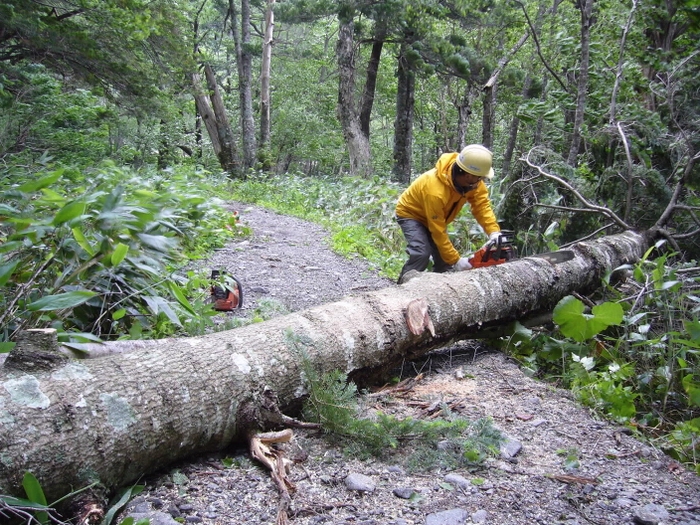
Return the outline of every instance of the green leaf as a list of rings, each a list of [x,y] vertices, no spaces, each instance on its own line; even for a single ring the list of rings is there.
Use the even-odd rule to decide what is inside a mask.
[[[621,324],[624,314],[622,306],[618,303],[607,302],[594,306],[592,310],[593,317],[587,321],[589,331],[595,332],[589,338],[607,328],[608,326]]]
[[[686,320],[684,323],[685,330],[687,331],[689,335],[691,340],[696,342],[700,342],[700,321],[694,320]]]
[[[168,284],[170,290],[173,295],[182,307],[186,309],[191,315],[196,316],[198,315],[184,294],[181,288],[177,283],[170,281]]]
[[[122,319],[126,314],[126,308],[122,308],[112,313],[112,319],[116,321]]]
[[[587,338],[587,325],[584,316],[585,305],[579,300],[572,296],[567,296],[560,301],[555,308],[553,314],[553,321],[558,324],[561,331],[564,335],[573,339],[578,342],[584,342]]]
[[[118,243],[113,252],[111,256],[111,262],[112,266],[118,266],[124,259],[128,253],[129,249],[128,245],[122,243]]]
[[[584,314],[585,305],[579,300],[572,296],[567,296],[558,303],[554,310],[553,319],[559,326],[562,333],[578,342],[583,342],[590,339],[611,325],[619,325],[622,321],[624,312],[620,304],[607,302],[593,307],[591,314]]]
[[[159,235],[149,235],[151,234],[138,233],[137,235],[143,244],[156,250],[163,252],[167,252],[174,248],[177,244],[176,240],[172,238]]]
[[[689,374],[683,377],[682,382],[684,388],[688,396],[690,403],[693,405],[700,407],[700,383],[694,380],[693,374]]]
[[[0,286],[5,286],[9,279],[12,275],[19,262],[18,260],[14,262],[5,264],[0,267]]]
[[[46,296],[28,305],[27,309],[31,311],[51,311],[60,310],[77,306],[84,303],[98,294],[94,292],[86,291],[73,291],[60,294]]]
[[[88,255],[92,256],[94,255],[94,251],[92,247],[89,243],[87,239],[84,235],[82,231],[79,227],[75,227],[71,230],[76,241],[85,251]]]
[[[19,191],[25,193],[31,193],[52,185],[62,177],[63,170],[61,169],[50,173],[50,174],[35,181],[31,181],[26,183],[22,185],[18,188]]]
[[[20,507],[26,507],[38,509],[45,509],[47,505],[42,505],[34,502],[27,499],[14,497],[8,495],[0,494],[0,502],[4,503],[9,506]]]
[[[103,519],[100,525],[110,525],[115,516],[130,499],[143,491],[144,487],[143,485],[134,485],[124,490],[118,500],[114,503],[113,503]]]
[[[25,472],[22,483],[24,489],[28,499],[35,503],[47,507],[47,502],[42,488],[36,477],[31,472]],[[34,514],[37,520],[44,525],[48,523],[49,517],[47,512],[39,511]]]
[[[67,204],[57,213],[52,222],[54,226],[60,225],[76,218],[80,216],[84,213],[86,206],[85,202],[79,201],[72,201]]]
[[[0,342],[0,353],[7,353],[11,351],[14,347],[17,344],[13,342]]]
[[[9,217],[7,216],[12,217],[20,215],[21,212],[16,208],[12,207],[7,204],[3,203],[0,203],[0,216]]]

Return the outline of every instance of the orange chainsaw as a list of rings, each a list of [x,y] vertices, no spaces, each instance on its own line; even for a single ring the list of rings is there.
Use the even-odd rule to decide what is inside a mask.
[[[212,270],[211,277],[211,281],[224,281],[220,284],[214,284],[211,288],[211,298],[214,310],[219,311],[231,311],[242,307],[242,288],[240,283],[235,277],[228,275],[226,271]]]
[[[501,264],[518,258],[517,249],[513,244],[514,235],[512,231],[502,230],[500,236],[492,242],[490,242],[473,254],[468,260],[473,269]],[[574,258],[574,253],[567,250],[559,251],[533,255],[532,257],[543,258],[547,260],[552,264],[556,264],[568,261]]]

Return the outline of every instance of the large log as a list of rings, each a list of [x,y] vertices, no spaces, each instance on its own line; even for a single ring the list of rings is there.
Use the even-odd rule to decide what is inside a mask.
[[[650,244],[650,238],[631,232],[573,246],[575,259],[555,266],[542,259],[526,258],[498,266],[453,274],[425,274],[401,286],[382,289],[233,330],[197,337],[157,341],[123,353],[85,360],[58,361],[50,367],[2,367],[0,379],[0,493],[21,495],[20,482],[25,471],[32,471],[51,500],[98,480],[109,490],[135,481],[145,473],[191,455],[222,449],[239,440],[264,419],[266,393],[274,392],[283,406],[290,406],[304,397],[305,385],[300,366],[303,352],[321,372],[339,369],[351,375],[408,357],[415,357],[457,338],[464,338],[488,325],[501,324],[553,306],[571,292],[586,292],[599,286],[603,275],[624,263],[637,261]],[[405,321],[406,305],[417,300],[426,303],[435,333],[412,334]]]

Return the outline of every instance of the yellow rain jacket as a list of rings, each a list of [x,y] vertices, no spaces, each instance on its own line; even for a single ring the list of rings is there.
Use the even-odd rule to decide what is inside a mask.
[[[397,217],[417,220],[427,227],[445,264],[454,265],[461,256],[454,247],[447,233],[447,227],[456,217],[464,205],[468,202],[473,216],[485,231],[487,235],[500,230],[488,196],[488,190],[483,180],[479,181],[474,189],[463,194],[456,190],[452,180],[451,169],[459,153],[454,152],[441,155],[434,168],[422,174],[401,194],[396,209]]]

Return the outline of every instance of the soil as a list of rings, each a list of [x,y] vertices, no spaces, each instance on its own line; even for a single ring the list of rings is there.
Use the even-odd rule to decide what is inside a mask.
[[[292,462],[287,475],[290,499],[286,510],[290,525],[333,524],[363,525],[538,524],[700,524],[700,477],[678,464],[653,446],[637,439],[625,428],[604,420],[576,402],[571,393],[529,378],[513,360],[476,342],[466,341],[430,354],[419,362],[407,363],[396,373],[407,380],[407,388],[365,398],[368,414],[378,410],[391,415],[433,420],[441,407],[448,406],[452,413],[476,421],[487,417],[505,438],[499,450],[479,467],[412,469],[409,460],[415,456],[417,444],[407,441],[383,458],[364,459],[345,453],[343,446],[314,430],[294,428],[292,440],[278,446]],[[330,302],[360,291],[397,286],[362,259],[347,260],[328,248],[328,233],[319,226],[250,205],[231,203],[231,209],[239,212],[242,224],[251,227],[253,236],[230,244],[202,263],[210,269],[225,269],[240,281],[243,291],[242,309],[216,315],[220,323],[272,312],[280,314]],[[276,523],[281,495],[269,472],[244,449],[231,449],[173,465],[144,479],[145,490],[127,506],[129,516],[151,518],[151,524],[197,523],[216,525]]]

